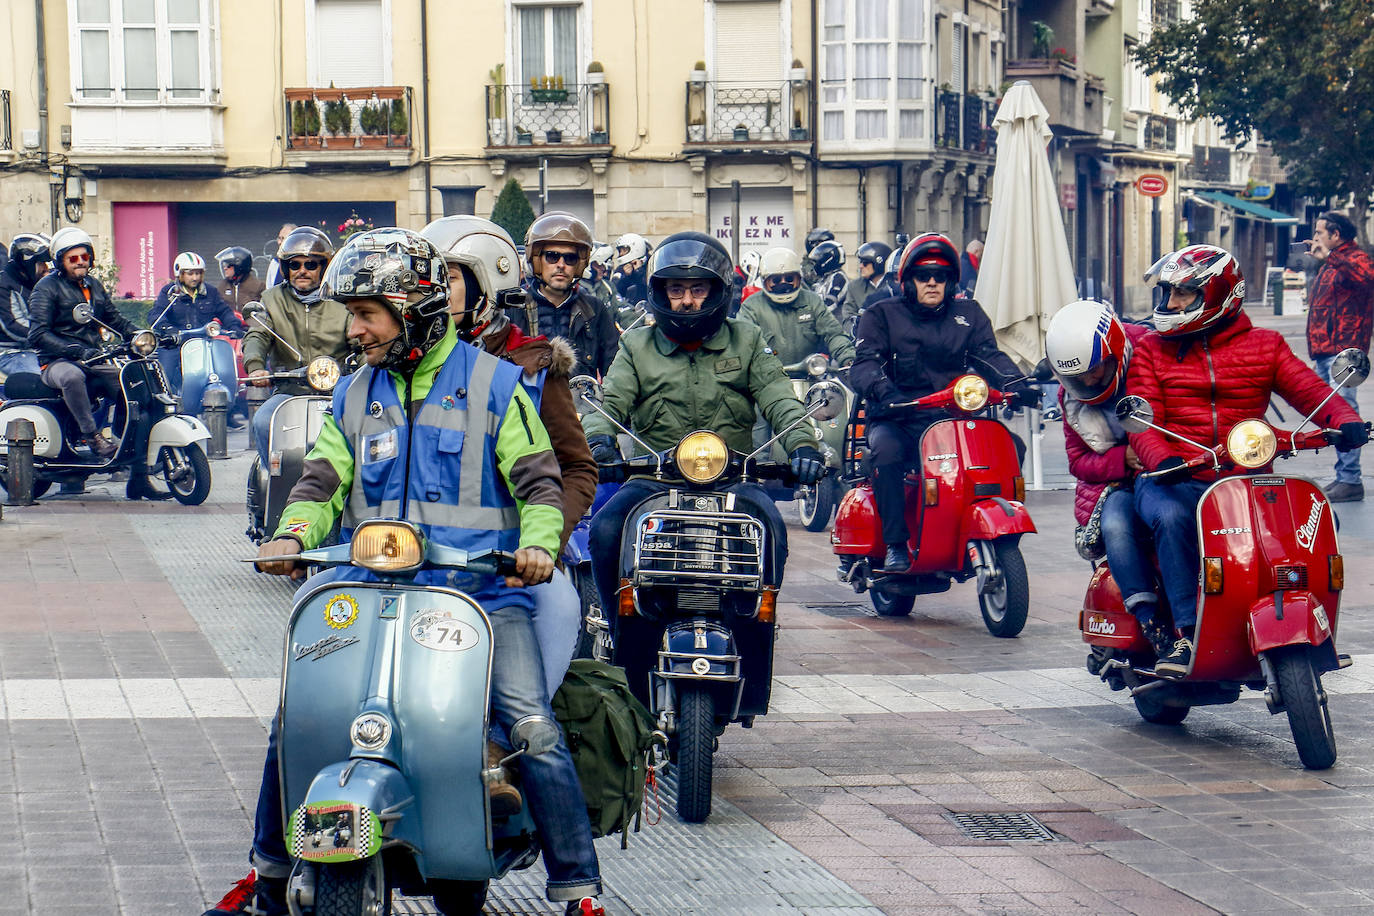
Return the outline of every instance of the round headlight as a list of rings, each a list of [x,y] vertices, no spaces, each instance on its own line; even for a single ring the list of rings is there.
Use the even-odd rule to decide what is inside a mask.
[[[218,320],[212,320],[207,327],[207,335],[210,337],[216,337],[220,335],[222,328]]]
[[[680,442],[675,451],[675,462],[681,474],[689,481],[696,484],[707,484],[719,478],[728,464],[729,451],[722,438],[714,432],[706,431],[696,431],[685,436]]]
[[[967,412],[974,412],[983,408],[987,404],[989,390],[987,384],[981,377],[970,374],[958,378],[953,385],[953,397],[957,406]]]
[[[378,572],[407,572],[419,568],[424,562],[425,553],[419,529],[408,522],[371,520],[358,525],[350,544],[350,559],[353,564]]]
[[[827,357],[821,354],[813,354],[804,359],[804,366],[807,373],[813,377],[819,377],[824,376],[828,368],[829,362]]]
[[[1267,465],[1275,456],[1277,449],[1277,439],[1271,427],[1261,420],[1252,419],[1243,421],[1234,426],[1227,436],[1226,443],[1227,452],[1236,465],[1249,469],[1258,468]]]
[[[130,344],[131,351],[141,357],[148,357],[157,350],[157,337],[151,330],[140,330],[133,335]]]
[[[326,356],[320,356],[311,361],[307,370],[307,380],[310,386],[318,391],[331,391],[337,384],[340,374],[338,363],[333,358]]]

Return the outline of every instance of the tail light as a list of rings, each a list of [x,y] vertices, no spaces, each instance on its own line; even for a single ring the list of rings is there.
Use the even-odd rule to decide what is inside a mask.
[[[773,624],[776,618],[777,588],[766,588],[762,590],[757,616],[758,622]]]
[[[938,504],[939,480],[935,478],[926,478],[924,481],[924,502],[926,506],[934,506]]]
[[[633,588],[629,579],[621,579],[618,594],[618,615],[624,617],[633,617],[636,613]]]
[[[1328,557],[1329,586],[1331,590],[1338,591],[1344,589],[1344,579],[1343,556],[1339,554],[1333,554]]]
[[[1220,594],[1223,589],[1223,572],[1222,559],[1218,557],[1203,557],[1203,579],[1204,593],[1210,595]]]
[[[1015,476],[1013,484],[1014,499],[1019,502],[1025,502],[1025,482],[1023,476]]]

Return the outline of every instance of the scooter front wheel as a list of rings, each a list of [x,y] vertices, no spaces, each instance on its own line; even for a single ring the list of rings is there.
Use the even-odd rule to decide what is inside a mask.
[[[1325,692],[1321,686],[1320,675],[1314,670],[1309,650],[1304,646],[1287,648],[1273,658],[1274,670],[1292,735],[1304,768],[1317,770],[1329,768],[1335,763],[1337,756],[1336,745]]]
[[[803,488],[800,493],[800,516],[803,526],[807,531],[818,532],[825,530],[833,515],[840,498],[840,484],[834,477],[828,476],[813,485]]]
[[[320,864],[317,869],[313,916],[388,916],[390,912],[391,894],[386,882],[381,856],[377,855],[365,860],[335,864]]]
[[[208,458],[199,445],[193,443],[184,447],[165,447],[160,454],[164,479],[173,497],[184,505],[200,505],[208,496],[211,486],[211,471]],[[184,459],[180,463],[177,458]]]
[[[1015,637],[1022,631],[1027,621],[1029,600],[1028,576],[1024,561],[1017,545],[1006,540],[999,540],[992,543],[993,552],[1000,578],[996,584],[983,588],[979,595],[980,610],[987,629],[994,636],[1005,638]]]
[[[703,823],[710,814],[713,758],[715,739],[714,719],[715,715],[713,696],[703,688],[684,686],[678,689],[677,811],[680,818],[687,823]]]

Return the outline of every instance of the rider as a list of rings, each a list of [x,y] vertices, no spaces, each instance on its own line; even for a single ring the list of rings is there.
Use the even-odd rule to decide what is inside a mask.
[[[236,336],[243,334],[244,325],[232,307],[228,305],[214,287],[204,283],[205,261],[194,252],[182,252],[174,260],[173,271],[177,279],[161,288],[148,316],[151,326],[162,340],[173,341],[178,331],[197,329],[216,319],[227,335]],[[181,389],[182,377],[178,344],[174,343],[169,347],[159,347],[158,356],[168,380],[169,386],[174,393]]]
[[[825,227],[814,227],[806,233],[804,240],[804,252],[808,255],[821,243],[827,241],[834,241],[835,237],[833,231]]]
[[[892,248],[885,243],[873,241],[862,244],[857,250],[855,256],[859,263],[859,275],[846,284],[841,300],[839,317],[843,325],[851,328],[868,300],[880,287],[886,272],[887,264],[892,255]]]
[[[551,210],[535,219],[528,228],[525,239],[525,257],[530,274],[525,283],[525,288],[537,309],[538,328],[531,327],[528,315],[517,312],[512,320],[526,334],[565,338],[574,347],[577,360],[574,374],[604,374],[615,355],[619,337],[612,312],[600,303],[592,293],[582,287],[580,280],[587,266],[593,247],[593,239],[586,225],[570,213]]]
[[[1054,314],[1046,333],[1046,352],[1051,367],[1062,386],[1058,399],[1064,416],[1065,444],[1071,473],[1077,478],[1074,511],[1077,524],[1076,540],[1080,554],[1091,561],[1105,557],[1123,598],[1124,606],[1135,615],[1157,656],[1164,657],[1172,650],[1174,639],[1167,613],[1160,611],[1146,529],[1135,512],[1133,486],[1141,464],[1114,411],[1125,390],[1125,380],[1134,345],[1149,332],[1143,324],[1123,324],[1108,303],[1085,298],[1069,303]]]
[[[223,249],[215,255],[223,280],[219,290],[223,298],[237,311],[242,312],[245,306],[252,302],[260,302],[266,289],[265,283],[253,272],[253,255],[246,247],[232,246]]]
[[[536,403],[562,475],[564,524],[559,545],[559,554],[595,498],[599,475],[576,412],[567,380],[576,360],[571,346],[562,338],[527,337],[512,323],[501,307],[524,301],[519,260],[512,238],[497,224],[474,216],[446,216],[431,223],[420,232],[441,251],[448,265],[450,282],[449,309],[460,339],[521,367],[527,392]],[[550,697],[559,689],[575,648],[582,623],[580,598],[565,573],[556,569],[550,583],[531,589],[535,602],[534,625],[545,667],[546,685]]]
[[[13,238],[8,249],[8,260],[0,270],[0,377],[20,372],[40,373],[37,357],[28,342],[30,323],[29,301],[34,286],[50,268],[51,254],[49,247],[50,241],[46,235],[31,233],[20,233]]]
[[[352,317],[348,333],[365,354],[366,366],[339,383],[319,438],[293,491],[276,536],[259,548],[264,572],[302,576],[290,556],[321,543],[338,520],[346,539],[361,520],[377,515],[394,494],[402,494],[398,515],[420,525],[433,543],[472,551],[493,548],[515,551],[517,574],[506,578],[473,576],[469,594],[482,605],[492,625],[492,719],[503,733],[525,714],[552,717],[530,621],[531,599],[524,587],[549,579],[562,520],[558,465],[516,367],[459,342],[448,316],[448,273],[441,253],[423,236],[401,229],[381,229],[355,234],[332,262],[325,285],[329,296],[344,301]],[[567,913],[599,912],[600,877],[586,809],[567,744],[562,739],[551,753],[521,759],[524,790],[541,837],[550,899],[568,902]],[[260,790],[252,860],[256,869],[206,915],[286,912],[282,902],[291,865],[285,846],[274,726]],[[445,585],[451,573],[436,569],[416,574],[418,585]],[[374,574],[357,567],[339,567],[321,575],[369,580]],[[468,430],[455,451],[438,445],[445,430]],[[475,476],[465,460],[464,448],[480,450]]]
[[[1127,390],[1146,399],[1154,410],[1154,424],[1209,448],[1217,446],[1238,421],[1262,416],[1276,393],[1306,417],[1330,391],[1327,385],[1296,356],[1278,331],[1254,327],[1242,308],[1245,286],[1239,266],[1231,253],[1210,245],[1191,245],[1162,257],[1145,276],[1146,283],[1161,290],[1153,315],[1156,334],[1145,336],[1136,348],[1127,379]],[[1171,652],[1157,663],[1155,673],[1168,677],[1186,676],[1193,658],[1199,554],[1195,509],[1202,495],[1218,475],[1210,470],[1185,468],[1185,460],[1198,456],[1197,448],[1152,429],[1129,436],[1143,466],[1162,475],[1138,479],[1135,492],[1136,511],[1153,533],[1166,595],[1180,635]],[[1322,427],[1340,429],[1334,443],[1340,452],[1358,448],[1368,440],[1367,428],[1342,398],[1332,397],[1314,418]]]
[[[1024,383],[1016,364],[998,349],[990,321],[976,300],[956,298],[959,254],[947,237],[932,232],[917,236],[906,248],[897,269],[900,293],[868,304],[859,320],[857,357],[849,375],[855,392],[867,400],[867,437],[872,466],[873,489],[886,549],[884,571],[901,573],[911,568],[904,479],[908,465],[918,456],[920,437],[929,425],[945,416],[941,411],[901,414],[889,406],[940,391],[966,371],[972,358],[980,375],[991,371],[991,387],[1011,389],[1011,404],[1037,404],[1039,392]]]
[[[650,259],[648,304],[656,325],[627,331],[604,384],[603,409],[659,452],[673,448],[687,433],[704,429],[717,432],[734,451],[750,453],[756,408],[776,430],[791,428],[782,438],[793,472],[802,484],[813,484],[821,478],[825,466],[810,424],[794,425],[805,413],[776,357],[764,347],[757,326],[726,317],[732,268],[728,253],[719,242],[700,232],[682,232],[665,239]],[[616,608],[621,539],[628,513],[649,495],[669,488],[669,484],[636,477],[625,484],[593,517],[590,533],[594,572],[603,608]],[[786,554],[786,528],[770,496],[756,484],[737,484],[732,489],[768,527],[775,570],[764,572],[780,581]],[[598,412],[587,412],[582,421],[594,458],[602,465],[621,461],[614,426]],[[608,614],[613,627],[617,616]]]
[[[785,366],[799,362],[811,354],[821,352],[829,354],[833,361],[843,367],[853,363],[855,356],[854,342],[823,304],[820,295],[802,286],[801,261],[793,249],[780,247],[768,250],[763,256],[760,270],[763,288],[744,302],[736,318],[760,327],[763,340]],[[816,250],[834,243],[822,242]]]
[[[834,241],[822,241],[810,250],[803,260],[803,277],[810,275],[813,279],[808,281],[812,288],[822,299],[826,308],[834,317],[839,318],[842,300],[849,281],[843,269],[846,259],[844,247]]]
[[[647,265],[650,249],[647,239],[637,233],[626,233],[616,240],[616,256],[613,262],[614,271],[612,280],[621,299],[631,307],[647,299],[648,294],[646,278]]]

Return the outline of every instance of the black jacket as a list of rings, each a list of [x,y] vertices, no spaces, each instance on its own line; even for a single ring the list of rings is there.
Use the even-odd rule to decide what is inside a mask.
[[[1004,388],[1008,380],[1023,378],[1016,364],[998,349],[991,323],[975,299],[955,299],[934,310],[908,302],[900,295],[870,303],[860,317],[856,334],[857,356],[849,375],[854,390],[874,405],[923,396],[942,389],[967,369],[985,377],[992,388]],[[992,370],[977,360],[970,363],[970,357],[978,357],[992,364]]]
[[[79,283],[68,280],[60,269],[49,272],[36,284],[29,300],[31,324],[28,336],[28,344],[38,352],[41,363],[65,356],[67,347],[72,344],[79,344],[92,349],[99,347],[101,326],[94,321],[83,324],[74,319],[73,310],[79,304],[87,301],[87,292],[95,318],[128,339],[141,328],[122,316],[113,305],[106,291],[99,281],[88,276]]]
[[[14,265],[11,261],[0,268],[0,347],[26,347],[30,322],[28,304],[31,291],[14,269]]]
[[[194,300],[181,287],[176,280],[163,287],[147,317],[156,332],[197,329],[207,324],[213,319],[218,319],[225,332],[243,332],[244,325],[235,312],[225,301],[217,289],[207,284],[202,284]]]
[[[575,293],[561,306],[555,306],[538,291],[538,280],[532,279],[526,282],[525,289],[537,306],[539,328],[535,330],[529,328],[525,310],[509,309],[508,314],[514,324],[529,336],[561,337],[569,341],[575,350],[576,362],[572,374],[605,375],[619,347],[619,332],[612,312],[593,295],[579,285]]]

